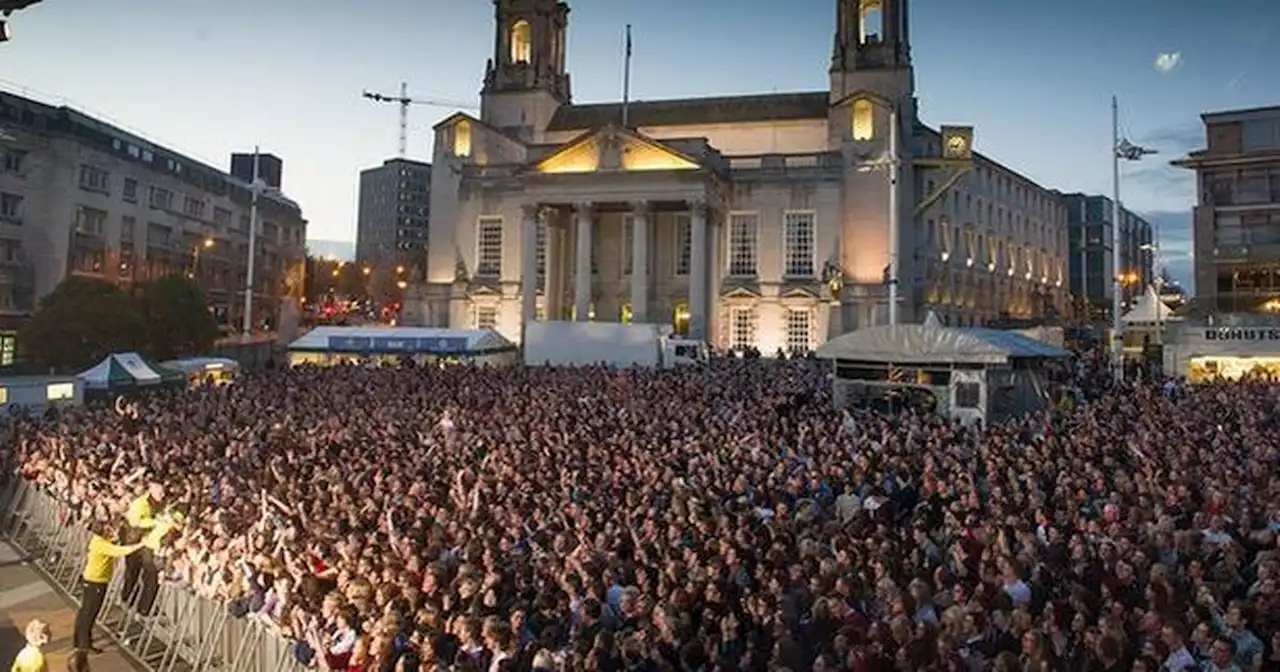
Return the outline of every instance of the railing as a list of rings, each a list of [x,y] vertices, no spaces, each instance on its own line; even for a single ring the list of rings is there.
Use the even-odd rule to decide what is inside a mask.
[[[226,604],[198,596],[182,584],[162,580],[151,612],[144,617],[125,607],[122,600],[122,571],[117,571],[108,589],[97,625],[149,672],[300,672],[306,668],[295,660],[292,643],[256,620],[232,617]],[[0,481],[0,537],[9,541],[53,583],[73,599],[79,601],[81,575],[90,536],[86,527],[69,519],[69,509],[19,477],[6,484]]]

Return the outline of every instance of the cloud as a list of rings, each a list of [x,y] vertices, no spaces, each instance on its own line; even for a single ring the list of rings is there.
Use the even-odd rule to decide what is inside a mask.
[[[1203,126],[1197,122],[1183,125],[1160,128],[1145,134],[1138,138],[1137,144],[1158,150],[1166,161],[1204,147],[1205,142],[1205,132]]]
[[[1126,185],[1139,188],[1148,194],[1163,199],[1175,199],[1190,202],[1195,200],[1195,173],[1189,170],[1175,167],[1162,162],[1149,161],[1135,165],[1124,166],[1122,174],[1122,189]]]
[[[1159,54],[1154,62],[1154,66],[1157,71],[1163,73],[1169,73],[1178,67],[1182,60],[1180,52],[1165,52]]]

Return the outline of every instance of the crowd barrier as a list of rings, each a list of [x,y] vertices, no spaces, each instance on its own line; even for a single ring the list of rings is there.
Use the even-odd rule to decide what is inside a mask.
[[[301,672],[307,668],[296,661],[292,642],[257,620],[232,617],[226,604],[199,596],[183,585],[162,580],[151,613],[144,616],[124,607],[121,592],[123,571],[121,562],[110,585],[97,625],[150,672]],[[81,577],[90,536],[86,527],[70,519],[69,509],[25,480],[16,477],[6,484],[0,481],[0,536],[8,541],[55,584],[78,602],[81,591]]]

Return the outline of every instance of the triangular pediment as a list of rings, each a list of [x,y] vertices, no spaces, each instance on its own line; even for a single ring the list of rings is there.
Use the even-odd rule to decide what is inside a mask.
[[[781,298],[788,299],[815,299],[819,298],[815,292],[806,287],[796,286],[787,289],[781,294]]]
[[[743,286],[737,286],[729,289],[723,293],[723,299],[759,299],[763,295],[749,287]]]
[[[884,109],[890,109],[894,106],[893,101],[879,93],[864,89],[859,89],[848,94],[838,100],[832,107],[839,107],[853,102],[857,100],[866,100]]]
[[[534,172],[549,174],[563,174],[609,172],[679,171],[698,170],[701,166],[698,161],[657,141],[634,132],[616,127],[608,127],[581,135],[537,162],[533,167]]]

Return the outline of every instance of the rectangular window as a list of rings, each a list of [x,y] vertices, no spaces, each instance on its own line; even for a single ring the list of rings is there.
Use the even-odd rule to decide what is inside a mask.
[[[132,203],[137,203],[137,195],[138,181],[132,178],[125,178],[123,185],[122,196],[123,200]]]
[[[0,172],[22,173],[23,163],[26,156],[26,152],[10,149],[4,151],[0,151]]]
[[[74,383],[66,382],[68,383],[55,383],[47,385],[46,396],[46,400],[50,402],[68,400],[74,399]]]
[[[814,242],[815,212],[787,212],[784,216],[784,276],[790,278],[810,278],[814,276]]]
[[[753,277],[757,275],[758,239],[758,228],[759,218],[757,213],[734,213],[730,215],[729,230],[729,264],[728,275],[738,277]]]
[[[154,186],[150,188],[149,197],[149,203],[152,208],[167,210],[173,210],[174,193],[164,188]]]
[[[90,165],[81,165],[79,175],[79,184],[81,188],[92,191],[108,193],[108,175],[107,171],[101,169]]]
[[[623,275],[628,276],[632,274],[634,270],[633,263],[634,236],[635,232],[634,221],[635,223],[634,215],[624,215],[623,224],[623,243],[621,252],[622,256]]]
[[[497,324],[497,307],[486,305],[485,306],[475,306],[475,328],[480,329],[495,329]]]
[[[23,197],[17,194],[5,193],[0,193],[0,222],[12,225],[21,225],[21,206],[23,201]]]
[[[0,336],[0,366],[8,366],[13,364],[16,358],[16,345],[17,339],[15,335],[11,334],[4,334]],[[7,402],[7,388],[5,391],[5,402]]]
[[[99,236],[103,234],[108,213],[104,211],[84,206],[79,206],[76,212],[74,224],[76,233],[94,236]]]
[[[230,227],[232,219],[232,211],[221,208],[215,207],[213,213],[213,220],[218,228]]]
[[[787,349],[790,354],[805,354],[809,352],[812,344],[810,314],[809,310],[797,309],[787,311]]]
[[[549,236],[548,225],[544,219],[540,218],[537,224],[536,233],[536,249],[535,256],[536,272],[540,282],[545,279],[548,237]]]
[[[756,322],[756,316],[754,308],[734,308],[731,312],[731,320],[730,347],[735,350],[744,350],[754,347],[756,342],[755,334]]]
[[[203,218],[206,205],[203,200],[195,197],[187,196],[184,200],[184,213],[188,216],[196,218]]]
[[[676,218],[677,252],[675,268],[675,276],[685,276],[689,274],[691,265],[692,228],[690,215],[681,213]]]
[[[503,221],[501,217],[483,217],[479,219],[477,230],[477,257],[475,275],[479,277],[485,277],[496,278],[501,277],[502,265]]]
[[[120,242],[123,244],[132,244],[134,240],[137,221],[135,217],[129,216],[122,216],[120,228]]]
[[[962,409],[973,409],[980,408],[981,404],[981,387],[979,383],[973,382],[964,382],[955,384],[955,407]]]

